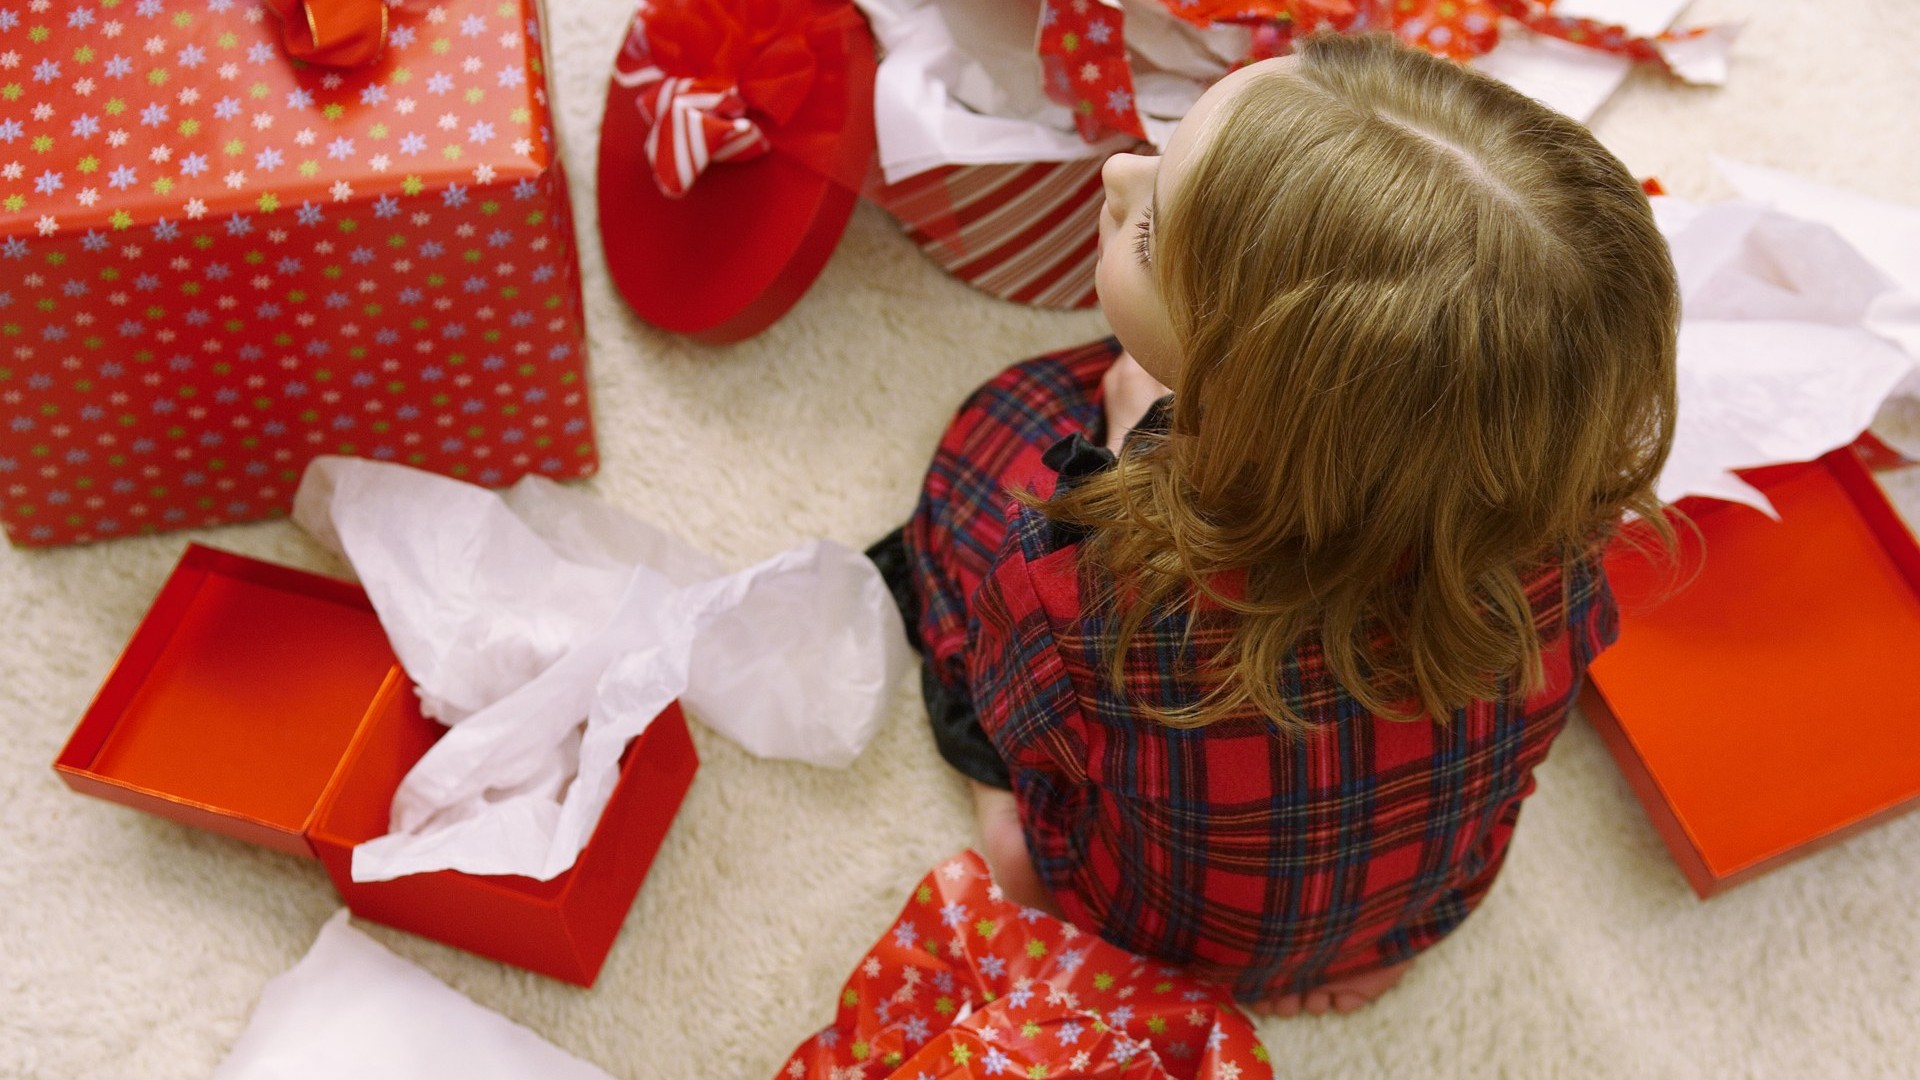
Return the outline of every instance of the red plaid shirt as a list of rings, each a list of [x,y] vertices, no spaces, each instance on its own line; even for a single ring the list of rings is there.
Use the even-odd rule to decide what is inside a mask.
[[[1546,687],[1529,698],[1476,702],[1442,723],[1385,721],[1364,711],[1325,668],[1316,642],[1297,648],[1284,674],[1293,707],[1313,725],[1307,736],[1286,737],[1264,718],[1235,719],[1184,731],[1143,719],[1113,687],[1109,674],[1112,631],[1104,615],[1083,605],[1076,536],[1005,496],[1015,486],[1050,495],[1057,476],[1041,459],[1065,437],[1101,429],[1098,382],[1118,350],[1110,340],[1010,368],[970,399],[942,441],[907,538],[930,680],[969,700],[985,733],[1007,766],[1036,867],[1068,919],[1123,948],[1232,983],[1243,1000],[1312,987],[1337,975],[1398,963],[1450,933],[1482,899],[1501,866],[1520,807],[1579,687],[1586,665],[1616,632],[1613,603],[1598,565],[1585,562],[1530,582],[1528,594],[1545,640]],[[1188,641],[1185,618],[1171,615],[1142,628],[1124,659],[1127,694],[1166,707],[1192,701],[1198,690],[1175,673],[1201,664],[1225,631],[1201,630]]]

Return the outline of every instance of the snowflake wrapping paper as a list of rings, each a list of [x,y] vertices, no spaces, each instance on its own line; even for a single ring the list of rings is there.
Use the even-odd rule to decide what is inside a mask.
[[[397,461],[493,486],[530,473],[579,478],[597,467],[585,378],[584,327],[570,209],[551,130],[534,0],[451,0],[393,6],[385,52],[367,67],[329,71],[285,56],[278,22],[253,0],[0,0],[0,524],[17,545],[69,543],[284,514],[308,459],[326,453]]]
[[[890,930],[861,962],[843,988],[835,1021],[797,1048],[775,1080],[953,1080],[994,1077],[1016,1080],[1273,1080],[1268,1054],[1227,991],[1139,958],[1041,912],[1005,901],[978,854],[968,851],[946,861],[923,879]]]

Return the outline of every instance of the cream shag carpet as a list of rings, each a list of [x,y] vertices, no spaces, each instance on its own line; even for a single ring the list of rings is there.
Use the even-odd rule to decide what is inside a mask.
[[[1260,1028],[1282,1077],[1869,1077],[1920,1076],[1920,815],[1891,823],[1704,904],[1693,898],[1592,729],[1576,718],[1541,771],[1504,875],[1481,910],[1378,1005],[1349,1018],[1265,1022]],[[337,902],[320,867],[69,793],[48,766],[189,539],[321,570],[338,570],[291,524],[279,522],[41,552],[0,550],[0,800],[0,1077],[207,1077],[241,1030],[264,982],[299,960]],[[863,205],[812,293],[767,334],[732,348],[701,347],[639,325],[616,299],[603,270],[590,185],[606,71],[626,28],[630,0],[569,0],[551,5],[556,93],[579,221],[604,472],[586,488],[741,565],[816,535],[862,546],[905,516],[939,430],[965,392],[1006,362],[1100,335],[1100,315],[1027,310],[978,295],[928,264],[883,213]],[[964,790],[934,753],[915,692],[902,692],[883,735],[847,773],[757,760],[700,728],[694,734],[705,763],[595,988],[586,992],[373,925],[365,929],[457,988],[621,1078],[768,1077],[794,1045],[830,1018],[837,987],[928,867],[972,840]],[[1726,196],[1709,153],[1772,165],[1890,199],[1920,200],[1920,9],[1908,0],[1700,0],[1691,21],[1747,20],[1726,88],[1688,89],[1639,73],[1596,118],[1597,132],[1636,171],[1698,200]]]

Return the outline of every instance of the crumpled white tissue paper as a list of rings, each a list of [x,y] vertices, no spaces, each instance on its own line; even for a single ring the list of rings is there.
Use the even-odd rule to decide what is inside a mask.
[[[1090,146],[1077,135],[1069,110],[1047,99],[1035,46],[1039,12],[1038,0],[981,4],[970,0],[855,0],[867,18],[884,55],[876,73],[874,105],[879,160],[886,182],[894,183],[941,165],[1075,160],[1128,148],[1135,141],[1124,135]]]
[[[621,751],[668,703],[680,698],[698,719],[757,755],[838,767],[851,763],[876,733],[896,683],[912,663],[899,614],[878,572],[864,555],[825,541],[809,542],[732,575],[685,543],[587,496],[534,476],[502,494],[398,465],[325,456],[311,464],[295,499],[294,520],[352,563],[428,713],[452,727],[406,776],[394,798],[390,833],[354,849],[354,879],[367,882],[438,869],[550,879],[569,868],[590,837],[617,780]]]
[[[1782,171],[1715,157],[1715,166],[1743,198],[1830,227],[1892,281],[1896,287],[1872,298],[1860,322],[1868,330],[1901,345],[1910,356],[1920,359],[1920,206],[1896,203],[1812,181]],[[1873,422],[1874,433],[1910,458],[1920,458],[1920,367],[1892,392]]]
[[[352,927],[343,908],[324,925],[308,954],[292,968],[267,983],[246,1028],[216,1072],[213,1080],[418,1080],[423,1077],[458,1077],[464,1080],[611,1080],[608,1074],[550,1044],[534,1032],[475,1003]]]
[[[1911,296],[1844,237],[1823,223],[1742,200],[1702,207],[1670,196],[1653,199],[1657,221],[1670,244],[1683,295],[1678,364],[1679,413],[1674,448],[1657,490],[1663,501],[1698,495],[1745,503],[1773,514],[1767,499],[1729,470],[1812,459],[1852,441],[1872,422],[1883,401],[1915,371],[1915,357],[1897,344],[1887,312],[1914,310]]]

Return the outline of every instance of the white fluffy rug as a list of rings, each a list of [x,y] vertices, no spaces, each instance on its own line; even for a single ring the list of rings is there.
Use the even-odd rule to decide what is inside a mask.
[[[1504,875],[1481,911],[1379,1004],[1350,1018],[1267,1022],[1261,1029],[1282,1077],[1462,1076],[1873,1077],[1920,1076],[1920,816],[1897,821],[1704,904],[1693,898],[1592,730],[1576,719],[1543,769]],[[320,867],[69,793],[48,766],[189,539],[280,561],[337,571],[292,525],[281,522],[43,552],[0,551],[0,800],[0,1077],[204,1077],[222,1060],[265,982],[302,956],[337,902]],[[1100,335],[1099,315],[1027,310],[989,299],[939,274],[879,211],[863,206],[814,291],[770,332],[735,348],[704,348],[651,330],[626,315],[603,274],[590,185],[605,73],[627,23],[630,0],[562,0],[552,5],[557,97],[581,227],[597,412],[606,470],[587,488],[741,565],[814,535],[862,546],[904,517],[941,425],[966,391],[1005,362]],[[704,765],[597,985],[586,992],[372,925],[368,931],[466,993],[621,1078],[768,1077],[795,1044],[831,1017],[836,988],[929,866],[972,841],[964,790],[933,752],[916,695],[904,691],[878,743],[847,773],[760,761],[697,729]],[[1707,160],[1714,153],[1771,165],[1893,199],[1920,200],[1920,11],[1908,0],[1701,0],[1691,20],[1749,20],[1725,89],[1685,89],[1639,74],[1597,118],[1598,133],[1640,174],[1658,174],[1675,193],[1703,199],[1726,195]]]

